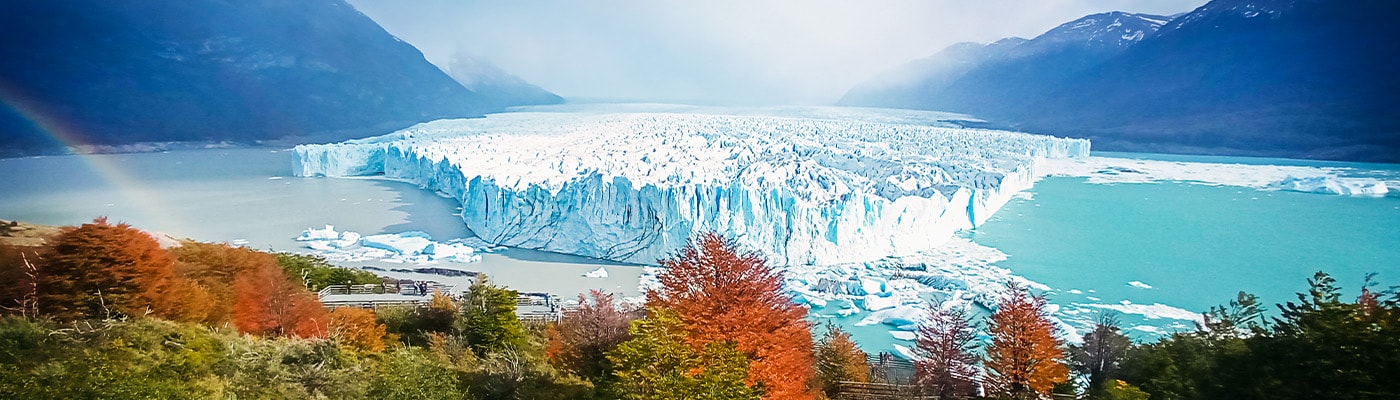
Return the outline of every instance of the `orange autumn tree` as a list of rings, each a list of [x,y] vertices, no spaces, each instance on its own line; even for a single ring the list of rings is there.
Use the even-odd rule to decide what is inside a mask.
[[[241,247],[235,247],[224,244],[204,243],[189,241],[179,247],[168,250],[176,260],[175,269],[178,275],[196,282],[199,288],[207,292],[212,301],[212,305],[204,316],[203,322],[215,326],[230,322],[236,300],[233,287],[236,278],[241,275],[264,269],[281,269],[274,255]]]
[[[763,386],[766,399],[812,399],[815,394],[808,385],[814,378],[813,342],[809,324],[804,320],[806,309],[795,304],[782,290],[783,273],[769,267],[762,255],[751,251],[740,251],[734,242],[715,233],[703,233],[672,257],[658,261],[665,270],[657,277],[661,287],[647,292],[648,306],[675,311],[684,323],[690,345],[699,350],[711,342],[732,341],[750,360],[750,380]]]
[[[140,317],[148,315],[184,321],[189,308],[207,307],[207,301],[191,304],[192,296],[200,296],[198,290],[187,290],[184,281],[175,278],[173,261],[153,237],[124,223],[112,225],[104,218],[97,218],[93,222],[66,229],[51,241],[37,266],[34,279],[37,308],[43,314],[59,320],[115,317],[121,315]]]
[[[1007,283],[1008,295],[998,302],[996,310],[989,319],[989,330],[992,340],[987,348],[986,365],[988,372],[985,382],[986,389],[989,395],[1010,398],[1035,398],[1048,395],[1055,385],[1069,380],[1069,371],[1064,362],[1063,342],[1057,338],[1058,329],[1053,325],[1045,308],[1045,298],[1030,294],[1028,290],[1013,283]]]
[[[300,337],[325,337],[328,333],[326,328],[327,314],[315,294],[288,279],[280,268],[263,267],[237,275],[233,285],[234,296],[233,319],[234,325],[242,332],[263,335],[288,335]]]
[[[374,312],[366,309],[346,307],[340,307],[331,311],[328,315],[328,329],[330,337],[337,339],[341,344],[363,353],[378,353],[385,349],[386,326],[378,323]]]

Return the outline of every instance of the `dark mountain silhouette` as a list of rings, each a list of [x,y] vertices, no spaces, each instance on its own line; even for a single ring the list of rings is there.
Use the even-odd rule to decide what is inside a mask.
[[[1376,0],[1336,1],[1310,0],[1215,0],[1166,24],[1114,53],[1092,51],[1089,44],[1078,42],[1060,58],[984,63],[941,91],[924,91],[911,84],[888,95],[895,99],[919,99],[892,105],[850,101],[854,105],[873,105],[969,112],[1002,126],[1031,131],[1091,138],[1096,149],[1313,158],[1400,162],[1400,83],[1391,72],[1400,60],[1400,26],[1390,21],[1400,15],[1400,2]],[[1052,31],[1021,46],[1051,35]]]
[[[479,116],[512,104],[467,89],[425,60],[419,50],[393,36],[342,0],[234,0],[130,1],[80,0],[56,1],[19,0],[0,3],[0,24],[6,31],[0,38],[0,96],[7,107],[0,107],[0,148],[11,150],[53,149],[64,144],[51,138],[56,134],[69,142],[103,145],[150,141],[190,141],[225,140],[241,142],[296,136],[327,140],[370,134],[438,118]]]

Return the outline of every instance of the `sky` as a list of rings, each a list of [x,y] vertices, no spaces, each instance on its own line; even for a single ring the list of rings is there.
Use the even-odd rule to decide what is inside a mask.
[[[1063,23],[1094,13],[1120,11],[1168,15],[1185,12],[1204,4],[1206,0],[887,0],[865,1],[809,0],[728,0],[682,1],[609,0],[578,1],[488,0],[349,0],[355,7],[382,25],[387,31],[418,47],[429,61],[442,67],[458,53],[484,59],[526,80],[568,98],[739,105],[832,104],[856,84],[909,61],[929,56],[949,45],[961,42],[988,42],[1009,36],[1033,37]]]

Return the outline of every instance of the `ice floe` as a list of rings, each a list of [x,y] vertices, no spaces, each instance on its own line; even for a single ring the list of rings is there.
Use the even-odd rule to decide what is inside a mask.
[[[353,231],[337,231],[333,225],[327,225],[323,228],[307,228],[296,238],[315,254],[335,262],[377,261],[395,263],[431,264],[440,261],[463,263],[481,261],[480,253],[487,247],[483,241],[470,239],[441,242],[433,241],[429,235],[423,232],[415,231],[365,236]]]
[[[1089,183],[1144,183],[1162,181],[1173,181],[1214,185],[1238,186],[1266,190],[1282,190],[1313,193],[1364,196],[1385,196],[1390,190],[1386,182],[1372,177],[1346,177],[1351,168],[1186,162],[1132,159],[1094,156],[1084,158],[1048,159],[1039,166],[1038,171],[1049,176],[1085,177]]]

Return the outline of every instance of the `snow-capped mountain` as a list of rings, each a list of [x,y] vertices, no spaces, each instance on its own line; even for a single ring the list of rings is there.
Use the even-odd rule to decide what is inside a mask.
[[[1094,139],[1096,148],[1110,150],[1270,156],[1400,162],[1400,85],[1391,72],[1400,62],[1400,26],[1392,22],[1400,13],[1400,2],[1385,0],[1330,1],[1316,0],[1216,0],[1173,18],[1120,13],[1091,16],[1061,26],[1000,56],[1006,62],[985,62],[935,91],[916,85],[887,85],[875,94],[863,86],[852,90],[842,104],[881,106],[966,112],[991,121],[994,125]]]
[[[928,59],[913,62],[852,89],[839,103],[845,105],[878,106],[929,109],[970,113],[982,116],[1000,116],[1019,105],[1006,99],[1042,96],[1054,90],[1079,73],[1118,54],[1154,33],[1168,21],[1167,17],[1153,15],[1111,12],[1091,15],[1061,25],[1033,39],[1010,38],[983,45],[963,43],[952,46]]]
[[[1400,80],[1393,77],[1394,66],[1400,63],[1400,27],[1392,22],[1400,13],[1400,3],[1382,0],[1365,0],[1342,2],[1305,0],[1215,0],[1171,22],[1157,34],[1082,76],[1035,110],[1015,116],[1024,127],[1088,137],[1106,149],[1252,155],[1400,162],[1400,96]]]
[[[390,130],[437,118],[477,116],[499,108],[496,100],[464,88],[423,58],[417,49],[393,36],[343,0],[246,0],[128,1],[74,0],[0,2],[0,90],[7,107],[0,107],[0,152],[22,148],[52,148],[74,143],[111,144],[151,141],[211,140],[247,141],[288,136],[324,135],[335,139]]]
[[[464,223],[480,238],[492,244],[536,249],[651,265],[686,243],[695,233],[711,230],[725,233],[779,265],[826,264],[870,260],[931,249],[949,239],[955,230],[980,225],[1016,193],[1029,187],[1037,178],[1035,167],[1048,158],[1086,157],[1089,141],[1008,132],[884,123],[888,116],[812,118],[822,110],[793,110],[770,115],[713,115],[693,113],[611,112],[566,113],[528,112],[496,114],[480,119],[434,121],[380,137],[334,144],[297,146],[298,176],[382,175],[413,182],[457,199],[462,205]]]
[[[499,107],[558,104],[564,102],[563,98],[503,70],[486,60],[481,58],[463,54],[456,54],[444,69],[447,74],[468,89],[486,98]]]

